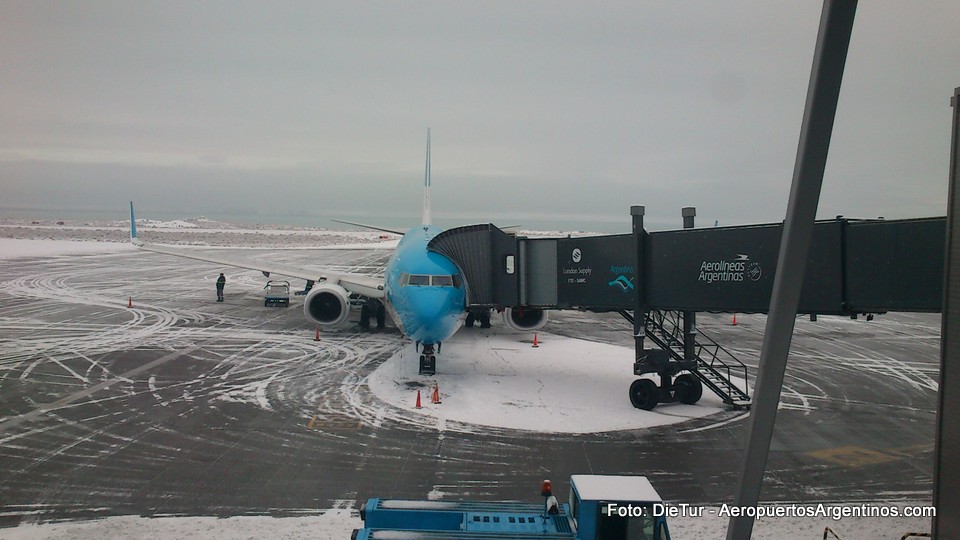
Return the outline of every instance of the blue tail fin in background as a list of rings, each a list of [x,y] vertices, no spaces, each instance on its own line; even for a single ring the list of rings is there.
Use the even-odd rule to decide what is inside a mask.
[[[430,130],[428,127],[427,134],[426,161],[423,209],[422,225],[426,226],[431,225],[430,194],[431,180],[430,142]]]
[[[136,223],[135,225],[134,208],[133,203],[134,202],[130,201],[130,233],[131,241],[137,241]]]

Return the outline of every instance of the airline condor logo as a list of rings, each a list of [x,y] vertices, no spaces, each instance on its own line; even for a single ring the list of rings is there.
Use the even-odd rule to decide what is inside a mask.
[[[762,276],[762,268],[758,262],[750,260],[748,255],[738,253],[736,259],[730,260],[709,261],[705,260],[701,262],[698,280],[709,284],[717,282],[742,282],[748,279],[755,282],[760,280]]]

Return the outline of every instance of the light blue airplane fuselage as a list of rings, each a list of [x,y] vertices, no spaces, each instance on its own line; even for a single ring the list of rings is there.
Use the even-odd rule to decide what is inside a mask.
[[[443,342],[457,331],[465,318],[466,296],[464,282],[456,265],[443,255],[428,250],[427,245],[432,238],[443,231],[439,227],[420,225],[405,233],[386,266],[385,281],[386,306],[392,318],[402,332],[413,340],[425,345],[431,345]],[[423,276],[439,276],[441,279],[432,279],[431,284],[415,284],[426,281]],[[452,278],[452,284],[436,284],[441,281],[445,283],[447,277]]]

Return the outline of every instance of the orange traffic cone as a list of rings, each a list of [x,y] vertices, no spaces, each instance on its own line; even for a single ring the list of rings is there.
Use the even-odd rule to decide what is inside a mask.
[[[419,390],[418,391],[416,401],[416,408],[418,409],[422,408],[421,401],[421,394]]]
[[[737,326],[737,324],[736,313],[733,314],[732,326]]]
[[[132,308],[132,296],[128,296],[128,308]]]
[[[538,339],[537,333],[535,333],[532,347],[535,348],[539,348]]]
[[[441,403],[438,386],[436,383],[432,394],[431,401],[434,404],[439,404]]]
[[[320,341],[319,327],[317,324],[316,328],[314,341]]]

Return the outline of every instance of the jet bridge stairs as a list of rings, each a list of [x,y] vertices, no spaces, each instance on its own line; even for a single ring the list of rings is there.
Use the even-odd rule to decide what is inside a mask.
[[[644,336],[658,346],[660,350],[646,350],[647,355],[635,364],[635,374],[658,373],[663,379],[655,402],[682,401],[688,397],[695,402],[700,393],[694,384],[694,395],[690,395],[687,380],[683,375],[676,377],[674,394],[670,394],[671,378],[683,371],[689,372],[704,386],[720,397],[723,403],[735,409],[749,409],[751,400],[749,394],[747,366],[714,340],[701,332],[697,334],[693,350],[694,358],[690,360],[685,359],[684,350],[682,312],[654,310],[647,313],[644,320]],[[629,323],[634,324],[633,313],[626,310],[618,311]]]

